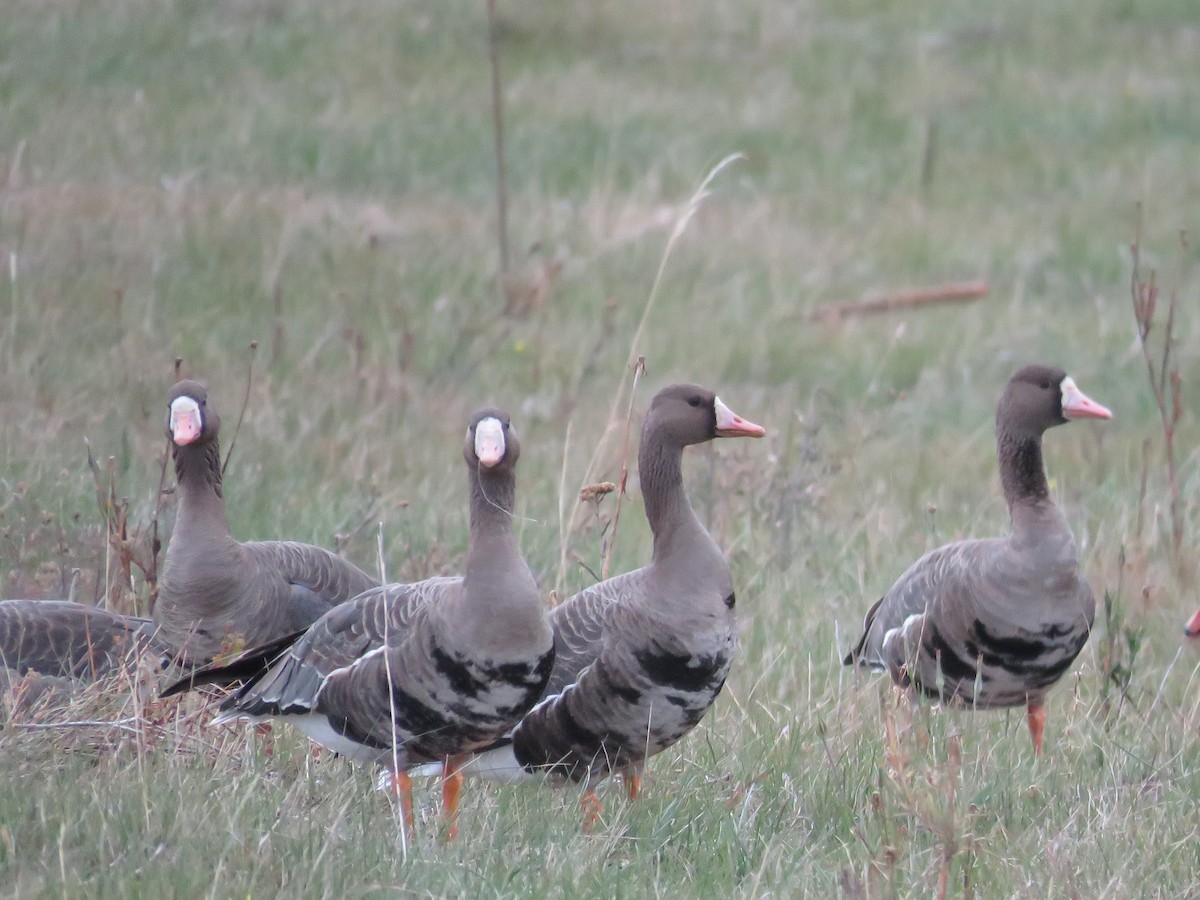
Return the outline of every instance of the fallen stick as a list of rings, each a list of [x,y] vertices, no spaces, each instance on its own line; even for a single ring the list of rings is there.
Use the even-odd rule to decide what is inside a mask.
[[[820,306],[810,312],[808,317],[814,320],[837,321],[850,316],[886,312],[892,310],[970,301],[982,298],[988,294],[988,285],[983,279],[893,292],[865,298],[857,302]]]

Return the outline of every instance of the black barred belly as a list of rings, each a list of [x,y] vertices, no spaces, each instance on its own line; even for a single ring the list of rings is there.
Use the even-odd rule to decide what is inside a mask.
[[[721,690],[730,667],[733,654],[701,655],[676,655],[665,652],[653,641],[650,647],[634,654],[637,672],[627,672],[599,660],[559,696],[539,706],[524,719],[512,735],[515,758],[526,770],[546,772],[578,782],[636,765],[678,741],[699,723]]]
[[[329,715],[331,725],[345,736],[368,747],[379,749],[389,746],[380,738],[388,734],[387,719],[395,714],[395,735],[409,764],[435,760],[479,749],[493,742],[516,723],[541,698],[553,664],[553,649],[533,664],[491,664],[433,649],[434,677],[430,684],[414,684],[402,679],[392,685],[390,706],[386,682],[380,685],[379,702],[372,708],[373,728],[358,728],[354,716],[339,719]]]
[[[931,664],[916,685],[927,695],[947,699],[958,698],[979,708],[998,708],[1025,704],[1031,695],[1040,696],[1060,679],[1084,647],[1090,633],[1086,622],[1070,625],[1053,625],[1036,632],[1028,631],[1018,636],[1004,636],[992,633],[981,620],[976,619],[970,629],[968,639],[959,647],[951,646],[935,626],[926,630],[921,649]],[[937,676],[941,674],[942,690],[938,689]]]

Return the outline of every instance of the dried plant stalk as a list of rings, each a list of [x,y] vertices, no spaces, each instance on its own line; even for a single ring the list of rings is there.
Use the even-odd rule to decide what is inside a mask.
[[[499,31],[495,0],[487,0],[488,40],[491,79],[494,149],[496,164],[497,225],[499,260],[499,281],[502,300],[507,304],[507,290],[509,275],[509,251],[504,139],[502,94],[499,55]]]
[[[633,382],[631,388],[622,451],[620,477],[619,476],[615,510],[604,556],[601,576],[601,580],[607,579],[610,567],[612,551],[615,541],[620,514],[622,497],[626,496],[628,472],[628,460],[634,401],[637,385],[645,373],[645,358],[639,356],[633,365]]]
[[[951,283],[913,289],[892,291],[855,301],[824,305],[811,310],[806,316],[812,320],[836,322],[849,317],[936,305],[968,302],[986,297],[988,293],[988,283],[981,279],[971,281]]]
[[[735,162],[745,158],[742,153],[734,153],[725,157],[710,170],[679,213],[669,236],[640,318],[631,340],[629,362],[614,392],[606,421],[609,425],[604,437],[597,442],[581,483],[580,488],[596,481],[596,471],[610,435],[615,428],[618,407],[625,392],[626,378],[632,376],[635,382],[630,390],[629,408],[625,423],[624,446],[622,457],[622,476],[619,485],[617,514],[614,515],[613,528],[603,552],[605,570],[611,553],[611,543],[615,536],[620,496],[624,492],[630,430],[632,426],[633,387],[645,373],[645,358],[638,349],[674,248],[686,231],[688,225],[710,193],[709,188],[718,175]],[[566,557],[565,552],[561,559],[557,584],[562,586]]]
[[[163,499],[167,492],[166,478],[168,464],[172,457],[172,440],[168,436],[162,455],[158,488],[155,496],[154,509],[150,525],[150,569],[146,573],[148,588],[148,606],[152,611],[157,599],[157,563],[162,544],[159,535],[159,522],[161,514]],[[180,380],[183,358],[176,357],[174,363],[174,378],[176,382]]]
[[[242,405],[226,455],[221,467],[221,473],[223,477],[230,461],[249,401],[252,386],[254,361],[258,347],[258,340],[252,340],[249,345],[249,357],[245,391]]]
[[[1174,437],[1183,411],[1181,378],[1173,358],[1174,334],[1178,297],[1177,288],[1173,287],[1168,295],[1166,320],[1161,339],[1161,347],[1156,350],[1151,339],[1160,293],[1155,271],[1151,270],[1148,276],[1143,276],[1140,257],[1141,223],[1139,218],[1137,233],[1131,247],[1132,266],[1131,291],[1133,310],[1138,329],[1139,341],[1146,367],[1148,379],[1159,413],[1164,442],[1164,453],[1168,484],[1172,539],[1171,556],[1177,571],[1181,570],[1184,523],[1178,480],[1178,473]],[[1181,231],[1179,239],[1181,267],[1187,251],[1187,233]]]

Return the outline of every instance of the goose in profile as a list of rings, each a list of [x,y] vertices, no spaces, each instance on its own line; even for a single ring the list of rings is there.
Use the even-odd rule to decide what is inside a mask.
[[[1050,496],[1042,455],[1043,433],[1051,427],[1080,418],[1109,419],[1112,412],[1084,394],[1063,370],[1043,364],[1020,368],[1008,381],[996,413],[997,452],[1002,488],[1010,512],[1011,528],[1008,536],[955,542],[934,550],[917,560],[866,614],[863,635],[843,661],[847,664],[887,670],[895,683],[943,700],[956,700],[980,709],[1025,705],[1035,753],[1041,753],[1045,720],[1045,695],[1067,670],[1089,638],[1095,611],[1094,596],[1079,567],[1075,540],[1064,516]]]

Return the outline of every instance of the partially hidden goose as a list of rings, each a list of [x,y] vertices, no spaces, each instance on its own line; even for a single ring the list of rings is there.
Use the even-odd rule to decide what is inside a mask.
[[[153,612],[160,635],[188,664],[205,663],[221,652],[259,646],[303,630],[332,607],[378,585],[378,581],[344,559],[320,547],[295,542],[275,541],[240,543],[231,536],[225,510],[219,442],[220,420],[202,384],[187,379],[172,386],[168,395],[167,435],[171,441],[177,481],[178,509]]]
[[[583,783],[586,812],[599,812],[592,785],[613,771],[624,775],[631,800],[637,796],[645,761],[680,740],[701,721],[721,690],[733,661],[737,640],[734,587],[726,557],[692,510],[682,483],[683,448],[721,437],[762,437],[765,429],[734,414],[713,392],[696,384],[673,384],[653,397],[641,429],[638,471],[645,512],[653,534],[653,559],[647,566],[588,587],[551,610],[556,655],[545,698],[502,741],[465,763],[461,772],[506,781],[549,775],[552,780]]]
[[[264,673],[253,678],[223,704],[216,722],[276,718],[291,722],[314,741],[363,764],[379,763],[390,770],[411,830],[411,787],[406,771],[414,765],[440,760],[446,771],[443,794],[451,837],[461,782],[455,771],[464,755],[494,742],[523,716],[543,693],[554,659],[554,640],[535,580],[521,554],[512,526],[519,444],[505,412],[486,408],[472,418],[463,450],[470,484],[470,525],[465,576],[433,578],[412,584],[391,584],[368,591],[323,616]],[[242,659],[198,672],[194,683],[235,681],[258,666],[249,651]],[[278,654],[278,647],[266,647],[262,655]]]
[[[122,671],[133,665],[141,652],[159,653],[162,649],[154,637],[154,623],[148,619],[124,616],[85,604],[62,600],[11,599],[0,602],[0,675],[9,688],[13,688],[23,679],[44,679],[48,685],[88,682]]]
[[[1075,541],[1066,520],[1050,496],[1042,456],[1042,440],[1045,429],[1079,418],[1109,419],[1111,412],[1085,395],[1063,370],[1041,364],[1020,368],[1010,379],[998,404],[996,419],[997,451],[1002,488],[1010,512],[1011,532],[1005,537],[960,541],[935,549],[915,562],[865,615],[864,634],[843,662],[887,670],[895,683],[944,700],[956,699],[976,708],[998,708],[1025,705],[1035,753],[1040,754],[1045,721],[1044,695],[1062,676],[1087,642],[1096,610],[1093,594],[1079,567]]]

